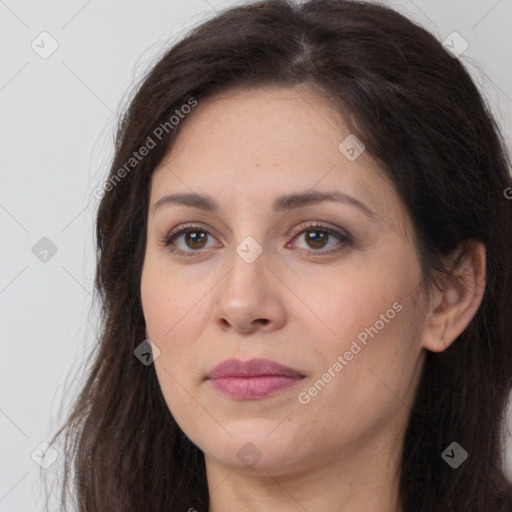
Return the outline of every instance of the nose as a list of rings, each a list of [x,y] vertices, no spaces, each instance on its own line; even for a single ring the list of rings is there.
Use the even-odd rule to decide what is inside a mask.
[[[284,305],[283,283],[275,276],[275,271],[268,266],[269,262],[264,250],[256,260],[249,263],[234,250],[231,262],[231,267],[216,289],[215,303],[212,312],[212,321],[223,331],[247,334],[257,331],[269,332],[281,328],[286,320],[286,313]]]

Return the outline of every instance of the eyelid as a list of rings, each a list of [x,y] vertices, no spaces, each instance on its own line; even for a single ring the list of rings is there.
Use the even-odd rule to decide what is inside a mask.
[[[320,230],[324,230],[334,235],[345,238],[349,240],[353,241],[353,237],[345,230],[339,227],[325,223],[321,221],[304,221],[294,228],[295,233],[294,238],[298,235],[307,230],[316,228]]]
[[[189,230],[200,229],[206,232],[210,233],[212,228],[200,222],[193,221],[181,224],[174,228],[167,234],[165,238],[169,239],[175,235],[180,234]]]

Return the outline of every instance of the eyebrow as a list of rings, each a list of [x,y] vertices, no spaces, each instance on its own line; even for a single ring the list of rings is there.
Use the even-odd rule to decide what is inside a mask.
[[[365,215],[372,218],[376,218],[376,214],[369,207],[359,200],[353,197],[338,191],[327,192],[305,191],[277,197],[272,206],[272,210],[277,213],[327,201],[343,203],[360,209]],[[219,203],[212,197],[206,194],[184,193],[167,195],[158,200],[153,207],[153,215],[159,209],[166,205],[182,205],[196,208],[215,213],[217,213],[220,209]]]

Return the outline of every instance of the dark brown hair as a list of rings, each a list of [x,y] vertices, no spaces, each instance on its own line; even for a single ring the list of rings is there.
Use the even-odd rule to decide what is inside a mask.
[[[450,55],[432,34],[393,10],[380,5],[348,0],[312,0],[300,4],[284,0],[271,0],[228,9],[191,31],[154,65],[134,95],[119,125],[110,181],[132,156],[173,114],[193,98],[199,105],[206,96],[237,86],[314,84],[338,108],[351,132],[360,139],[394,185],[408,211],[416,232],[426,285],[435,284],[446,257],[471,240],[481,241],[487,249],[486,289],[480,308],[468,327],[446,351],[428,354],[406,431],[400,469],[400,501],[404,512],[512,512],[512,486],[504,476],[501,438],[505,407],[512,382],[512,202],[505,192],[511,186],[510,163],[500,131],[487,106],[460,60]],[[140,295],[141,272],[144,258],[150,181],[152,173],[171,146],[186,119],[163,132],[155,148],[103,194],[97,215],[96,234],[98,257],[95,289],[103,309],[102,328],[86,382],[69,417],[53,439],[64,433],[65,473],[61,501],[64,509],[71,496],[79,512],[207,511],[209,502],[203,453],[180,430],[164,401],[153,366],[144,366],[133,354],[146,335]],[[470,456],[458,469],[452,469],[440,455],[455,440]]]

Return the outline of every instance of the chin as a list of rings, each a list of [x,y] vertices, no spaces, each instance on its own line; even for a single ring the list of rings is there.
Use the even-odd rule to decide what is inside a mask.
[[[281,470],[294,464],[297,458],[297,443],[277,436],[269,435],[270,430],[266,429],[264,433],[253,430],[251,435],[250,430],[245,433],[234,433],[230,430],[234,437],[227,439],[224,435],[222,440],[210,440],[204,444],[204,452],[220,464],[238,471],[245,471],[253,473],[277,473]]]

